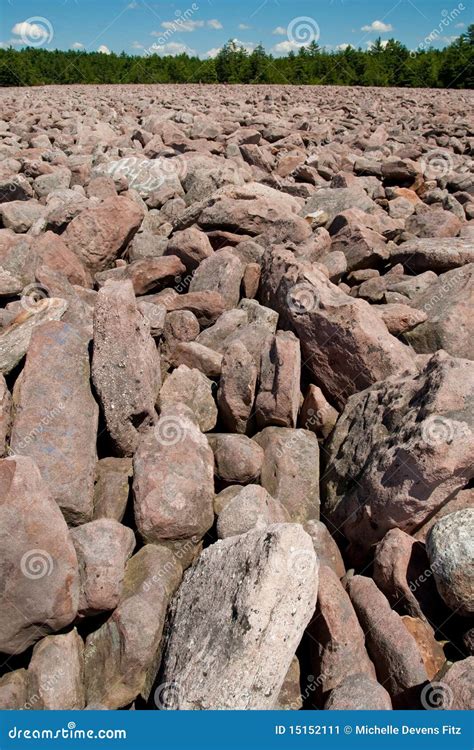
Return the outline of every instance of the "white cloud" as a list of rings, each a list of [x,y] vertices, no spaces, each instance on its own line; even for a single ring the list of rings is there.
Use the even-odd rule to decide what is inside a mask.
[[[443,36],[441,37],[441,41],[446,42],[444,43],[450,44],[457,40],[459,36],[455,35],[451,35],[449,36]]]
[[[455,28],[463,28],[465,27],[465,23],[461,22],[460,22],[456,24],[455,23]]]
[[[211,49],[207,51],[206,56],[208,58],[214,59],[218,54],[222,48],[220,47],[214,47],[216,48],[211,48]]]
[[[136,49],[138,50],[143,49],[141,50],[145,49],[144,45],[137,41],[133,41],[130,45],[132,49]]]
[[[342,43],[337,45],[336,45],[335,49],[339,51],[344,51],[350,47],[352,46],[348,43]]]
[[[386,24],[383,22],[378,20],[374,20],[371,24],[361,27],[362,30],[366,32],[388,32],[393,30],[392,24]]]
[[[252,28],[251,26],[244,23],[240,23],[238,26],[238,29],[241,30],[248,30]]]
[[[71,48],[75,50],[79,50],[84,49],[84,44],[80,42],[74,42],[71,46]]]
[[[222,29],[223,27],[222,23],[217,19],[210,19],[207,23],[208,27],[209,27],[216,30]]]
[[[277,35],[287,35],[287,30],[285,27],[279,26],[274,29],[273,28],[272,34]]]
[[[108,55],[112,54],[111,53],[110,49],[105,45],[100,45],[97,50],[97,52],[102,53]]]
[[[195,51],[184,44],[176,42],[169,42],[165,44],[153,44],[149,49],[150,54],[156,54],[165,56],[167,55],[174,56],[185,53],[189,55],[194,55]]]
[[[194,21],[186,19],[177,18],[176,20],[162,22],[161,26],[166,30],[175,31],[188,32],[192,32],[199,28],[204,27],[204,21]],[[153,36],[160,36],[160,32],[153,32]]]
[[[134,0],[135,1],[130,2],[126,7],[126,9],[136,9],[139,7],[139,3]]]
[[[366,44],[368,50],[372,49],[374,45],[374,42],[372,41],[367,41]],[[384,48],[388,45],[389,41],[390,40],[381,40],[381,44],[382,48]]]
[[[301,44],[293,40],[286,40],[277,44],[272,48],[274,52],[279,53],[286,54],[291,51],[295,51],[301,49]]]

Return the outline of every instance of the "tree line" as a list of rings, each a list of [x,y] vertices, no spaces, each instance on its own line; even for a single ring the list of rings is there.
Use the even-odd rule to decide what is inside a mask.
[[[383,43],[379,37],[368,51],[351,47],[334,51],[321,48],[314,42],[282,57],[273,57],[259,44],[251,53],[232,40],[225,44],[215,58],[203,60],[196,56],[185,54],[170,56],[148,54],[139,56],[80,51],[51,51],[34,47],[0,49],[0,86],[30,86],[52,84],[93,84],[210,83],[345,85],[451,88],[474,88],[474,23],[467,30],[448,46],[442,49],[420,49],[412,51],[394,38]]]

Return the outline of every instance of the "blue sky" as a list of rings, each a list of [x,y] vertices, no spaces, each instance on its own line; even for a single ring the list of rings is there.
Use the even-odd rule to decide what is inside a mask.
[[[359,0],[203,0],[175,2],[157,2],[153,0],[0,0],[0,45],[21,47],[26,44],[49,49],[80,49],[147,54],[148,50],[163,54],[177,54],[182,51],[192,52],[204,58],[213,56],[229,38],[237,39],[250,50],[260,41],[273,54],[284,54],[313,39],[333,50],[349,44],[366,48],[379,36],[384,40],[394,36],[413,50],[420,45],[442,47],[461,34],[473,20],[473,0]]]

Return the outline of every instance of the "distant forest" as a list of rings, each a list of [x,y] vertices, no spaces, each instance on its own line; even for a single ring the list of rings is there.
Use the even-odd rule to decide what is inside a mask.
[[[51,84],[114,84],[193,83],[290,84],[310,84],[454,88],[474,88],[474,23],[460,37],[443,49],[425,48],[412,51],[394,39],[383,42],[379,38],[368,51],[350,47],[337,51],[328,51],[314,42],[284,57],[273,57],[260,44],[250,53],[231,40],[220,51],[215,58],[203,60],[198,57],[182,54],[175,56],[113,54],[79,51],[50,51],[35,47],[0,49],[0,86],[29,86]]]

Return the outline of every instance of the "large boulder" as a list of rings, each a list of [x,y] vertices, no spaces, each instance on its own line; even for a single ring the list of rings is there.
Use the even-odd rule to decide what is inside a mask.
[[[164,708],[185,710],[240,709],[268,709],[274,706],[304,629],[314,611],[318,585],[318,564],[310,539],[299,525],[280,524],[220,541],[205,550],[191,569],[186,572],[183,582],[172,603],[165,639],[163,660],[156,693],[173,684],[175,690],[169,690]]]
[[[88,636],[84,653],[85,667],[86,701],[89,709],[117,709],[132,703],[138,695],[148,698],[160,661],[160,645],[169,600],[179,584],[182,576],[181,565],[172,552],[162,546],[147,545],[129,560],[126,568],[123,591],[119,604],[109,619],[97,630]]]
[[[423,660],[415,639],[409,632],[399,615],[391,609],[387,600],[370,578],[356,575],[348,582],[348,592],[366,638],[366,647],[376,669],[378,680],[390,694],[395,708],[417,708],[422,687],[428,679]]]
[[[472,459],[474,448],[473,416],[471,406],[474,395],[474,365],[471,361],[453,358],[441,351],[432,356],[418,375],[389,378],[350,398],[337,424],[328,447],[326,472],[323,483],[325,517],[348,538],[351,544],[353,555],[364,557],[372,545],[380,540],[389,529],[397,527],[411,534],[468,483],[474,475]]]
[[[341,684],[348,676],[362,673],[375,679],[375,669],[366,651],[364,634],[348,595],[334,572],[324,564],[319,571],[319,580],[318,599],[316,609],[308,628],[312,672],[319,676],[318,685],[318,694],[324,698],[329,692]]]
[[[131,456],[136,450],[140,431],[152,423],[155,417],[155,405],[161,383],[159,354],[154,341],[150,334],[149,324],[137,307],[131,281],[107,282],[98,294],[94,315],[94,345],[92,365],[92,377],[103,408],[108,431],[120,455]]]
[[[113,262],[126,247],[138,229],[143,219],[144,213],[142,208],[134,201],[126,197],[116,196],[105,199],[98,207],[87,208],[71,221],[63,235],[64,240],[69,249],[75,253],[90,272],[95,273],[111,266]]]
[[[97,459],[96,446],[99,410],[91,392],[88,335],[63,321],[47,322],[36,329],[32,336],[24,368],[14,390],[15,413],[12,431],[10,449],[15,454],[29,456],[35,461],[53,497],[70,523],[82,523],[91,520],[93,512],[93,496],[95,469]]]
[[[0,651],[10,654],[20,653],[44,635],[60,630],[74,620],[77,612],[79,593],[79,578],[77,558],[63,515],[54,501],[33,460],[28,457],[18,456],[0,460],[0,547],[2,551],[2,563],[0,570]]]
[[[185,406],[179,405],[163,411],[155,427],[147,430],[141,435],[134,459],[134,476],[133,485],[135,516],[138,530],[144,539],[154,543],[194,539],[198,542],[213,524],[214,481],[213,477],[214,463],[213,454],[206,438],[199,430],[192,412]]]
[[[35,645],[27,672],[28,682],[28,690],[27,705],[30,710],[79,710],[84,708],[85,704],[84,675],[84,643],[74,628],[69,633],[62,635],[47,636]]]
[[[293,329],[301,343],[302,357],[315,382],[337,406],[343,406],[349,396],[388,376],[414,368],[414,357],[409,349],[389,333],[383,321],[373,314],[371,306],[363,300],[350,297],[329,281],[319,269],[307,263],[296,260],[291,252],[283,248],[273,247],[266,252],[263,265],[262,282],[263,303],[280,312],[281,320]]]
[[[412,298],[411,303],[416,309],[426,314],[426,320],[404,335],[406,339],[416,351],[421,353],[434,352],[440,348],[455,356],[474,360],[474,343],[472,333],[474,325],[474,262],[460,268],[449,271],[439,276],[438,280]]]
[[[135,536],[132,530],[113,519],[103,518],[82,525],[71,530],[71,538],[77,553],[81,583],[81,589],[79,603],[79,616],[93,615],[104,611],[113,610],[117,605],[121,596],[126,562],[131,555],[135,546]]]
[[[437,588],[442,598],[449,607],[461,615],[468,616],[474,614],[474,508],[470,507],[447,515],[437,521],[430,531],[426,543],[427,551]]]
[[[288,512],[292,522],[301,523],[314,519],[319,519],[320,498],[319,493],[319,445],[314,433],[307,430],[275,427],[267,427],[255,436],[254,440],[264,450],[263,463],[261,470],[261,484],[273,497],[281,502]]]

